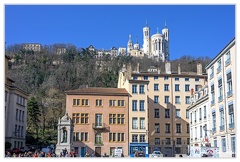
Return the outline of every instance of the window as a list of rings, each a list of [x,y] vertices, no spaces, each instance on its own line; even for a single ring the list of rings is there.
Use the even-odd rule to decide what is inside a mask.
[[[202,110],[203,109],[199,108],[199,120],[203,119],[202,118]]]
[[[165,133],[170,133],[170,124],[165,124]]]
[[[207,114],[206,110],[206,106],[204,106],[204,119],[205,119]]]
[[[226,140],[224,136],[222,139],[222,152],[226,152]]]
[[[186,104],[190,104],[190,96],[186,96],[185,98],[186,100]]]
[[[124,107],[125,105],[125,101],[123,100],[116,100],[118,101],[118,105],[116,106],[120,107]]]
[[[169,84],[164,84],[164,91],[169,91]]]
[[[195,78],[195,81],[199,81],[199,78]]]
[[[19,112],[19,119],[18,117],[19,121],[21,121],[21,115],[22,111],[20,109]]]
[[[138,128],[137,125],[138,127],[137,119],[138,118],[134,117],[132,119],[132,129],[138,129]]]
[[[200,126],[200,138],[202,138],[202,130],[203,130],[202,126]]]
[[[139,78],[137,76],[133,76],[133,80],[137,80]]]
[[[233,103],[231,100],[228,104],[228,108],[229,118],[229,128],[231,129],[235,127],[234,124],[234,112]]]
[[[103,144],[102,138],[102,134],[100,133],[95,133],[95,144]]]
[[[73,135],[74,140],[73,138],[74,141],[79,141],[81,139],[79,138],[80,136],[79,132],[74,132],[74,137]]]
[[[195,85],[195,90],[196,92],[199,91],[199,85]]]
[[[159,123],[155,123],[155,128],[154,126],[155,133],[160,133],[160,127]]]
[[[159,109],[154,109],[154,118],[159,118]]]
[[[109,124],[125,124],[125,114],[109,114]]]
[[[155,138],[155,145],[160,145],[160,138]]]
[[[214,139],[213,143],[214,141],[214,147],[217,147],[217,139]]]
[[[185,78],[185,81],[189,81],[189,78]]]
[[[158,80],[158,76],[154,76],[154,80]]]
[[[176,109],[176,118],[180,118],[181,117],[180,114],[180,109]]]
[[[140,142],[145,142],[145,135],[141,134],[140,135]]]
[[[88,106],[89,104],[89,100],[87,99],[82,99],[82,105],[80,106]]]
[[[168,80],[168,76],[164,76],[164,80]]]
[[[175,104],[180,104],[180,96],[175,96]]]
[[[144,94],[144,85],[140,85],[140,91],[139,89],[140,94]]]
[[[181,145],[182,144],[181,139],[182,138],[177,138],[177,145]]]
[[[217,72],[218,74],[221,70],[221,66],[222,62],[221,64],[221,58],[218,62]]]
[[[181,124],[176,124],[176,133],[181,133]]]
[[[109,105],[110,107],[114,107],[118,105],[116,105],[116,100],[109,100]]]
[[[189,119],[189,110],[186,110],[186,118]]]
[[[133,94],[137,93],[137,85],[132,85],[132,92]]]
[[[18,109],[16,109],[16,120],[18,120]]]
[[[170,145],[171,143],[171,142],[170,138],[166,138],[166,145]]]
[[[148,76],[144,76],[144,80],[148,80]]]
[[[140,111],[145,111],[144,106],[145,101],[144,100],[140,100]]]
[[[189,124],[186,124],[187,128],[187,133],[189,133]]]
[[[109,134],[109,142],[124,142],[125,140],[125,136],[124,138],[125,134],[123,133],[117,133],[113,132],[115,133],[112,132],[110,133]]]
[[[158,84],[154,84],[154,91],[158,91],[159,90],[158,86],[160,85]]]
[[[212,66],[211,69],[210,78],[209,76],[210,79],[213,78],[214,74],[214,66]]]
[[[218,101],[222,101],[223,99],[223,94],[222,83],[222,79],[221,77],[218,81],[218,93],[219,91]]]
[[[215,97],[214,88],[214,84],[212,84],[211,87],[211,105],[215,104]]]
[[[165,96],[165,103],[168,104],[169,102],[169,96]]]
[[[138,135],[137,134],[133,134],[132,137],[132,142],[138,142]]]
[[[22,111],[22,122],[24,122],[24,111]]]
[[[187,84],[185,86],[185,91],[190,91],[190,86],[191,85]]]
[[[5,101],[7,101],[8,93],[9,92],[5,91]]]
[[[191,112],[190,114],[190,123],[192,124],[193,119],[192,114]]]
[[[165,109],[165,118],[170,118],[170,110],[169,109]]]
[[[73,113],[72,116],[73,123],[78,124],[88,124],[89,122],[89,114],[87,113]]]
[[[219,107],[220,119],[220,131],[223,131],[224,129],[224,114],[223,105]]]
[[[191,144],[190,143],[190,138],[187,138],[187,145]]]
[[[180,91],[179,84],[175,84],[175,91]]]
[[[140,129],[145,129],[145,118],[140,118]]]
[[[80,104],[80,99],[73,99],[73,106],[79,106]]]
[[[85,113],[81,113],[81,124],[88,124],[89,122],[89,114]]]
[[[228,72],[227,75],[227,97],[231,96],[232,94],[232,81],[231,72]]]
[[[236,140],[235,142],[235,136],[232,136],[231,139],[231,150],[234,154],[235,152],[235,144]]]
[[[132,100],[132,111],[137,111],[137,100]]]
[[[101,99],[96,99],[96,106],[103,106],[102,101]]]
[[[81,131],[80,136],[81,134],[80,141],[88,141],[88,132],[82,132]]]
[[[225,66],[228,66],[229,65],[231,61],[231,57],[230,52],[228,52],[225,57]]]
[[[175,77],[175,81],[179,81],[179,78],[177,77]]]
[[[216,132],[216,115],[215,110],[212,110],[212,132]]]
[[[159,96],[154,96],[154,103],[158,103],[159,101],[158,102]]]

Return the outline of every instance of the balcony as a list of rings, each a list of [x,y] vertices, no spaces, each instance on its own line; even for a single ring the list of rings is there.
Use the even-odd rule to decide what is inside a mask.
[[[229,125],[229,129],[233,129],[235,127],[234,123],[230,123]]]
[[[222,95],[218,97],[218,102],[221,102],[223,100],[223,96]]]
[[[95,130],[107,131],[108,133],[110,130],[110,126],[106,125],[108,124],[102,123],[92,123],[92,128]]]
[[[232,94],[232,90],[229,90],[227,93],[227,97],[230,97]]]
[[[223,126],[225,125],[221,125],[220,127],[220,131],[223,131],[225,127]]]
[[[228,58],[225,62],[225,66],[228,66],[231,62],[230,58]]]

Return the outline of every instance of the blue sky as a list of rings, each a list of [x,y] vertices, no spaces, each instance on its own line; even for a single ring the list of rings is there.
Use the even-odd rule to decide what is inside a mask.
[[[150,35],[155,34],[158,28],[160,33],[166,22],[170,35],[170,60],[176,59],[184,55],[199,56],[208,56],[211,58],[215,57],[235,36],[236,25],[235,8],[235,4],[212,5],[208,4],[192,5],[181,4],[177,5],[172,4],[168,5],[162,4],[145,4],[107,5],[103,4],[99,5],[70,4],[36,5],[29,5],[23,4],[14,5],[5,5],[5,41],[9,46],[18,43],[40,43],[43,45],[50,45],[56,43],[71,43],[78,47],[85,48],[92,44],[96,49],[109,49],[114,46],[118,48],[121,47],[127,47],[127,43],[129,38],[129,34],[133,35],[131,36],[134,44],[137,36],[141,48],[143,41],[143,28],[146,24],[146,19],[150,28]]]

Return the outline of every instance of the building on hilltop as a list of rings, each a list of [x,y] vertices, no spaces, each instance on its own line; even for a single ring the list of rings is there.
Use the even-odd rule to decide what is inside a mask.
[[[27,50],[31,50],[35,52],[40,52],[42,48],[42,45],[38,43],[25,43],[23,46],[24,49]]]
[[[129,39],[127,45],[127,54],[133,56],[137,57],[141,57],[145,56],[159,61],[165,62],[170,60],[169,45],[169,31],[165,24],[164,30],[163,28],[161,33],[160,34],[157,27],[157,32],[151,36],[150,33],[150,28],[148,25],[148,23],[146,23],[146,25],[143,29],[143,46],[141,49],[137,39],[135,44],[133,44],[132,37],[133,36],[129,35]]]

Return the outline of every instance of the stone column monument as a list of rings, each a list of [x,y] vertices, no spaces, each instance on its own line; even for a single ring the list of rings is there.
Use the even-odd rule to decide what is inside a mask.
[[[60,119],[59,117],[58,126],[58,139],[57,141],[55,153],[59,156],[61,151],[62,152],[65,148],[70,154],[70,152],[74,151],[73,144],[73,125],[72,121],[68,115],[67,111],[64,116]]]

